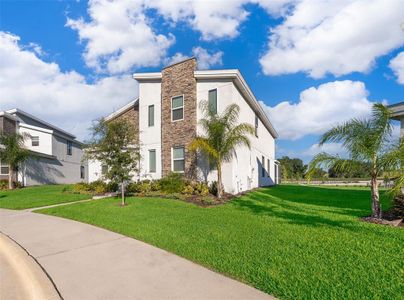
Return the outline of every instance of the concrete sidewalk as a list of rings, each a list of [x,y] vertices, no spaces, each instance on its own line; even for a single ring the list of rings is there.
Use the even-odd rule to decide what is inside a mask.
[[[233,280],[165,251],[136,240],[93,226],[61,218],[33,213],[28,211],[16,211],[0,209],[0,231],[13,239],[28,251],[42,266],[52,279],[64,299],[78,299],[82,300],[99,299],[219,299],[275,299],[270,296],[237,281]]]

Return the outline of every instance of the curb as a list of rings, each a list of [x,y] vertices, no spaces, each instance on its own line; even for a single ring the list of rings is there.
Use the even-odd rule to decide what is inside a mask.
[[[22,286],[18,288],[25,290],[26,295],[29,295],[29,299],[38,300],[46,299],[51,300],[62,299],[62,298],[50,278],[47,274],[32,256],[31,256],[18,244],[13,240],[0,232],[0,255],[3,256],[13,269],[17,275]]]

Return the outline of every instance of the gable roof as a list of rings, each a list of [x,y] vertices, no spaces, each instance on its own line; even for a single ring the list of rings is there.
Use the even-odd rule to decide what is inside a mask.
[[[399,102],[401,103],[392,104],[394,105],[389,105],[388,107],[392,112],[392,118],[398,120],[404,116],[404,102]]]
[[[70,133],[60,128],[49,123],[30,114],[20,109],[16,108],[14,109],[13,109],[6,111],[9,114],[14,115],[14,116],[19,114],[27,117],[45,126],[53,129],[74,140],[76,137]]]
[[[130,109],[134,107],[138,104],[139,98],[137,98],[128,103],[123,106],[106,117],[103,119],[106,121],[108,121],[117,117],[128,111]]]
[[[238,69],[229,69],[225,70],[203,70],[195,71],[194,75],[196,79],[231,79],[247,101],[271,135],[275,138],[279,136],[277,132],[270,121],[267,115],[257,100],[243,77]],[[143,81],[154,80],[161,80],[162,76],[162,72],[154,72],[152,73],[134,73],[133,78],[139,82]]]

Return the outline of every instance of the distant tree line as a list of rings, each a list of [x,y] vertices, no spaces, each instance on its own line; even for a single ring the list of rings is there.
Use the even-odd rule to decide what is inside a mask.
[[[316,168],[313,174],[313,178],[326,178],[324,177],[333,178],[367,178],[371,167],[369,163],[358,163],[355,167],[348,170],[338,170],[333,166],[326,170],[320,168]],[[281,165],[281,175],[283,180],[295,180],[304,179],[309,166],[300,159],[298,158],[291,158],[287,156],[283,156],[282,158],[278,159]]]

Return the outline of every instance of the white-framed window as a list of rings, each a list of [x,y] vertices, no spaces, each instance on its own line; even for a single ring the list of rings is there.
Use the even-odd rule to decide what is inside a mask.
[[[9,173],[9,165],[5,163],[1,162],[0,163],[0,174],[3,175],[8,175]]]
[[[73,147],[72,141],[67,140],[67,155],[72,155],[72,145]]]
[[[172,171],[175,172],[181,172],[181,173],[185,171],[185,150],[184,146],[178,146],[172,148]]]
[[[255,136],[258,137],[258,128],[259,120],[257,115],[255,115]]]
[[[31,136],[31,145],[34,147],[39,146],[39,136]]]
[[[217,89],[211,89],[213,90],[209,90],[208,95],[209,110],[214,114],[217,114]]]
[[[179,121],[184,119],[184,96],[182,95],[180,96],[172,97],[171,99],[172,121]]]
[[[148,126],[150,127],[154,126],[154,105],[149,105],[148,108]]]
[[[84,166],[80,166],[80,178],[83,179],[85,178],[85,167]]]
[[[154,149],[150,149],[149,152],[149,172],[151,173],[155,173],[156,171],[156,150]]]

